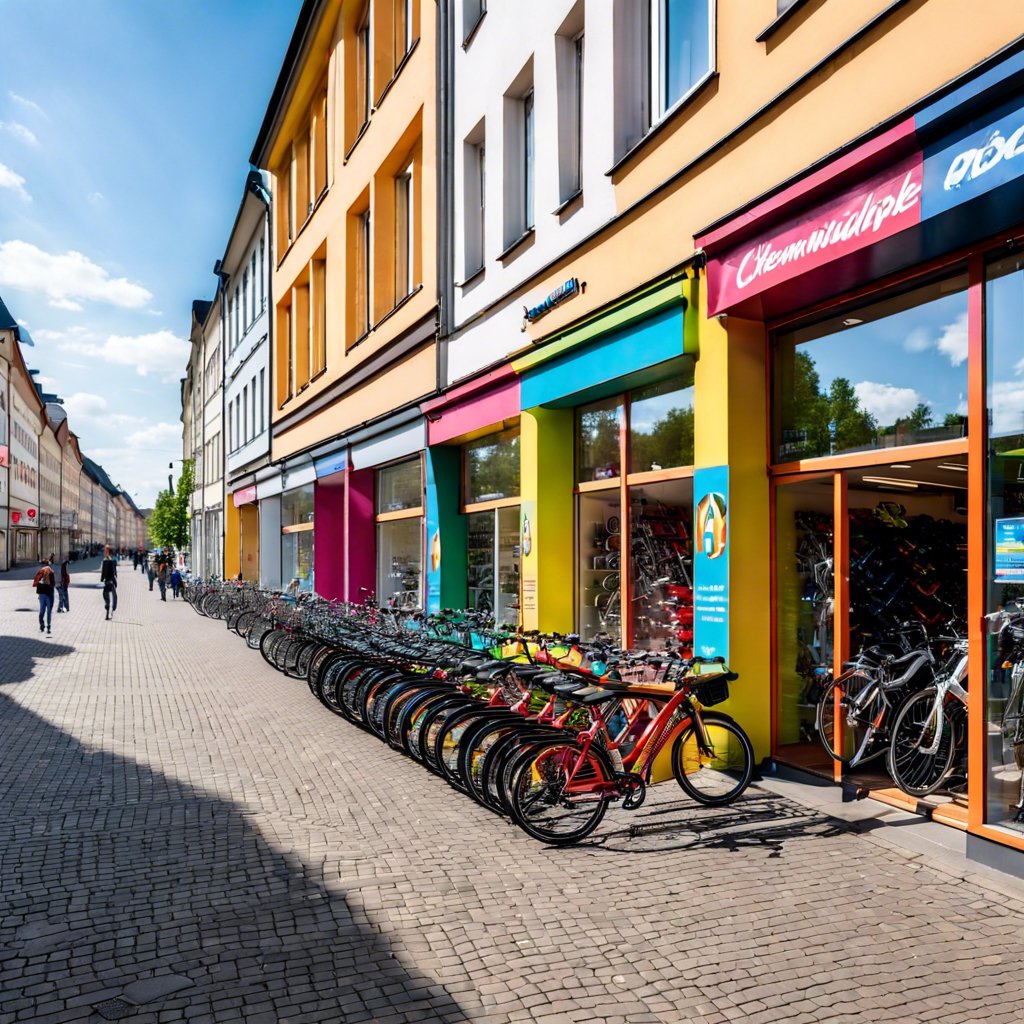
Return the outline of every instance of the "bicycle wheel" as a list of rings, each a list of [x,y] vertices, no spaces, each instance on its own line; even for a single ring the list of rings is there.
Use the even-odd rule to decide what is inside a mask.
[[[851,671],[840,676],[827,686],[819,699],[816,711],[816,727],[823,747],[830,757],[845,767],[852,767],[869,761],[886,752],[885,733],[880,730],[888,710],[881,688],[873,677],[861,671]],[[839,732],[841,753],[836,750],[836,697],[838,693],[840,712]]]
[[[907,699],[895,717],[886,765],[897,787],[909,795],[922,798],[938,789],[950,772],[956,747],[956,727],[948,706],[936,707],[936,687],[929,687]]]
[[[708,745],[703,747],[695,721],[686,728],[673,745],[672,760],[673,773],[681,788],[693,799],[706,806],[722,806],[736,800],[749,785],[753,774],[754,754],[749,738],[738,724],[726,715],[713,712],[701,712]]]
[[[520,828],[533,838],[550,845],[560,846],[578,842],[594,831],[603,818],[610,798],[597,788],[612,780],[613,774],[591,747],[586,754],[578,743],[563,740],[552,742],[524,753],[513,776],[508,793],[511,817]]]

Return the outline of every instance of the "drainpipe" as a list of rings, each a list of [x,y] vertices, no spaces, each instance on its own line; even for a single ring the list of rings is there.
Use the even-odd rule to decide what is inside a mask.
[[[443,391],[447,380],[447,340],[451,330],[452,308],[454,297],[454,203],[453,170],[454,163],[453,92],[451,85],[454,40],[452,0],[439,0],[437,7],[437,31],[438,41],[435,64],[437,83],[437,169],[438,265],[437,269],[438,289],[438,337],[436,343],[436,387],[438,392]]]

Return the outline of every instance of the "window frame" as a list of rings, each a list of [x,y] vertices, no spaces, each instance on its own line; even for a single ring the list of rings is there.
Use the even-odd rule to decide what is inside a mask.
[[[665,120],[717,72],[717,0],[700,0],[708,6],[708,66],[705,72],[694,80],[692,84],[670,103],[666,103],[667,83],[668,78],[666,57],[667,33],[665,29],[667,4],[672,0],[647,0],[643,5],[645,48],[644,59],[645,65],[643,77],[646,82],[642,121],[645,134]]]
[[[395,306],[411,294],[415,288],[415,226],[414,195],[414,165],[411,161],[395,178]]]
[[[535,228],[535,91],[532,85],[520,100],[521,120],[520,124],[522,152],[520,167],[521,180],[520,185],[520,233],[525,234]]]

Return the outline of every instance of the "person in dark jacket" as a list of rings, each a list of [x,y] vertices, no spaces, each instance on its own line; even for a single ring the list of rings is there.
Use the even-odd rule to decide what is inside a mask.
[[[51,635],[51,624],[56,582],[55,575],[48,559],[43,559],[41,567],[33,579],[33,586],[36,590],[39,601],[39,620],[40,632],[45,631],[47,635]]]
[[[157,579],[161,600],[166,602],[166,591],[169,578],[169,570],[167,561],[161,561],[158,568],[157,575]]]
[[[58,613],[69,611],[69,605],[68,590],[70,585],[69,564],[69,559],[64,559],[60,565],[60,573],[58,585]]]
[[[111,555],[111,550],[108,545],[104,550],[104,558],[101,564],[100,577],[103,588],[103,596],[105,608],[105,620],[111,620],[117,607],[117,567],[116,562]]]

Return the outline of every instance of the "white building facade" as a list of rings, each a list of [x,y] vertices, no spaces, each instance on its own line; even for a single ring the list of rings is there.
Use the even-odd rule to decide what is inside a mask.
[[[224,440],[222,429],[223,354],[220,315],[221,295],[211,305],[202,327],[203,359],[203,393],[202,416],[203,442],[203,474],[199,479],[202,498],[203,542],[202,574],[206,576],[223,576],[224,488]]]

